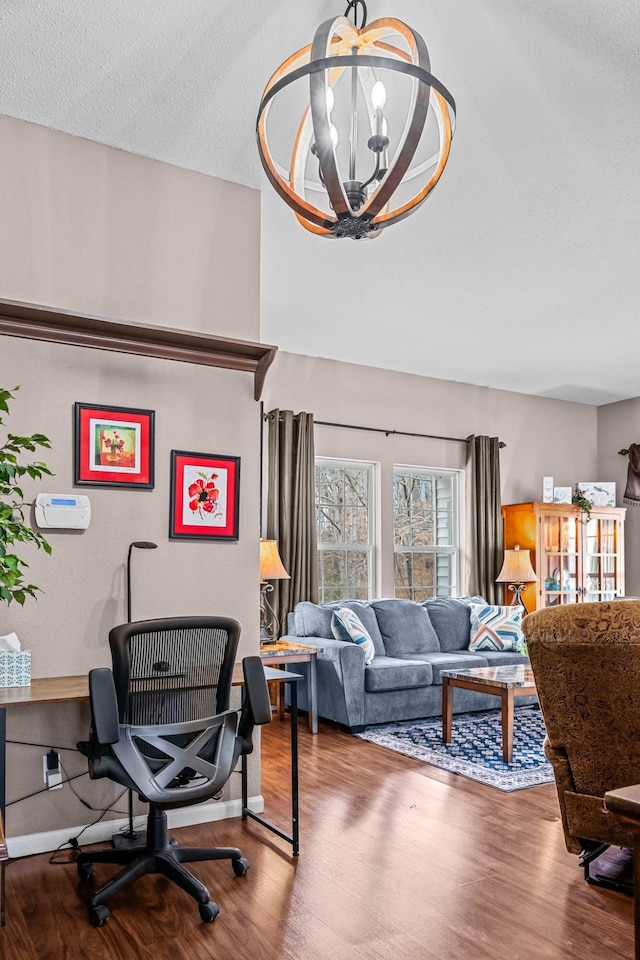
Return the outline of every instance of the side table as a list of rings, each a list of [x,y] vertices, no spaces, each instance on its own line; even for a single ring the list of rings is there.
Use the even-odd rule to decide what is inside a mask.
[[[277,667],[281,665],[300,663],[309,663],[307,678],[308,720],[309,729],[312,734],[317,734],[318,730],[317,707],[317,682],[316,675],[317,647],[300,644],[295,644],[284,641],[278,641],[269,643],[261,643],[259,655],[266,666]],[[282,702],[279,701],[279,716],[282,720],[284,712]]]

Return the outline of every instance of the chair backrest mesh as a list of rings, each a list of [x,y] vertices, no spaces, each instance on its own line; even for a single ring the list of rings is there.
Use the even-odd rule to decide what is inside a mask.
[[[231,682],[240,629],[236,621],[225,618],[204,618],[200,617],[149,621],[123,625],[112,630],[110,636],[114,675],[121,722],[139,726],[204,719],[229,708]]]

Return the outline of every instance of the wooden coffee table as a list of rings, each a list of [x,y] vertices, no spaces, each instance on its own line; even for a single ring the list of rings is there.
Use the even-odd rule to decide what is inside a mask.
[[[511,763],[513,753],[514,701],[516,697],[528,696],[537,693],[532,668],[521,664],[496,667],[484,667],[442,671],[443,717],[443,742],[450,743],[452,735],[453,705],[453,691],[455,687],[472,690],[500,697],[501,703],[503,759],[505,763]]]

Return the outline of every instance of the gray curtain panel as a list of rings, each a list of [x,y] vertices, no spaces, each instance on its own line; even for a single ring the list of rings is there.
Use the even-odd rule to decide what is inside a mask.
[[[469,567],[468,594],[483,596],[489,603],[498,604],[503,602],[503,586],[495,582],[503,562],[503,523],[501,513],[500,463],[499,458],[499,438],[472,435],[467,438],[466,475],[466,497],[467,535]]]
[[[269,412],[268,463],[267,538],[277,540],[282,563],[292,579],[274,581],[274,591],[270,599],[280,625],[280,635],[286,633],[286,617],[299,601],[305,600],[317,603],[318,593],[316,517],[315,512],[315,478],[313,414],[302,412],[294,415],[292,411],[274,409]]]

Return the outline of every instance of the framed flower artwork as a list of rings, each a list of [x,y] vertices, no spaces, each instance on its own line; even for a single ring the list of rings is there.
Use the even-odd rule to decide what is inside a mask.
[[[237,541],[239,534],[239,492],[240,458],[173,450],[171,454],[171,491],[169,535],[171,539],[203,539]]]
[[[74,485],[122,487],[151,490],[154,486],[154,411],[123,407],[76,403],[74,409]]]

